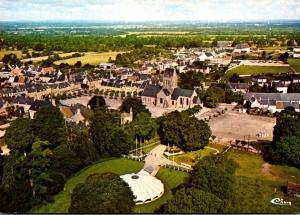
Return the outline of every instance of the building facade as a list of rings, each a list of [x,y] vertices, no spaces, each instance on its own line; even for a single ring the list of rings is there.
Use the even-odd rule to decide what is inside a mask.
[[[175,69],[166,69],[163,76],[163,86],[157,85],[153,85],[151,84],[146,86],[142,94],[142,100],[143,104],[148,105],[166,108],[181,108],[185,109],[193,107],[200,104],[200,101],[195,90],[183,89],[179,88],[178,85],[177,75]]]

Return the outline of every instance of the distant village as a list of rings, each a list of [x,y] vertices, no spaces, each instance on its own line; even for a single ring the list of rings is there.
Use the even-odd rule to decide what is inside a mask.
[[[218,41],[216,48],[187,48],[173,49],[173,59],[163,59],[159,61],[147,61],[138,69],[118,67],[113,63],[106,63],[100,64],[91,72],[86,72],[75,73],[71,71],[64,73],[52,67],[43,68],[36,65],[30,65],[19,67],[12,65],[4,65],[0,71],[0,115],[1,119],[20,114],[33,118],[36,111],[40,108],[49,105],[59,105],[66,118],[77,123],[84,118],[78,108],[73,108],[75,104],[67,105],[63,100],[92,94],[96,92],[113,99],[122,99],[127,96],[135,96],[140,97],[142,101],[147,107],[170,108],[182,110],[199,105],[203,105],[196,90],[182,89],[178,86],[178,74],[193,71],[205,74],[213,73],[215,68],[228,68],[227,71],[242,65],[274,65],[287,66],[285,62],[269,60],[233,60],[233,57],[246,55],[258,55],[259,51],[250,47],[247,43],[232,45],[232,41]],[[300,113],[300,93],[288,93],[288,89],[291,84],[300,86],[300,75],[295,73],[287,76],[269,77],[261,75],[253,75],[244,82],[237,82],[227,81],[228,86],[235,92],[243,93],[244,106],[266,110],[272,113],[279,112],[288,107],[292,107]],[[267,88],[272,86],[275,92],[258,92],[250,90],[256,87]],[[293,52],[289,52],[289,57],[300,58],[300,48],[294,48]],[[5,129],[1,129],[0,137],[3,137]],[[80,102],[83,106],[88,103]]]

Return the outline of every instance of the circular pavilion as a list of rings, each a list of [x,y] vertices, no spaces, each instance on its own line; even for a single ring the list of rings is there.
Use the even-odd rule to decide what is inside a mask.
[[[158,179],[152,176],[146,171],[143,168],[140,172],[136,173],[127,174],[120,176],[129,186],[134,194],[135,198],[134,200],[136,204],[143,204],[151,202],[159,198],[163,195],[164,191],[164,186],[162,182]]]

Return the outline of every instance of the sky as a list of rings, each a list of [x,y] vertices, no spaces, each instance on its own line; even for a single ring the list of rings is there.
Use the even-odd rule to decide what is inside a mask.
[[[193,20],[200,21],[221,21],[240,20],[244,21],[253,20],[295,19],[300,19],[300,0],[0,0],[0,21],[7,21],[29,20],[36,21],[59,20],[83,20],[104,21],[108,20],[119,21],[168,21],[185,20],[189,21]]]

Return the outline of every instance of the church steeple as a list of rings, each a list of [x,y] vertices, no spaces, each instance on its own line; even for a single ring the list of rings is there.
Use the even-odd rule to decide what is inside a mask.
[[[177,89],[177,77],[176,70],[171,68],[167,68],[164,73],[163,78],[163,89],[167,89],[171,94],[176,87]]]

